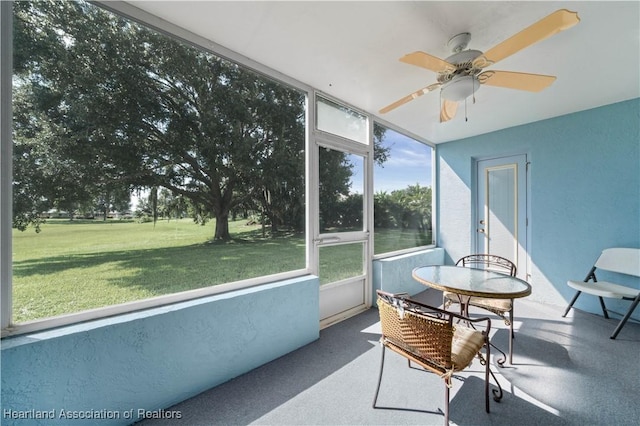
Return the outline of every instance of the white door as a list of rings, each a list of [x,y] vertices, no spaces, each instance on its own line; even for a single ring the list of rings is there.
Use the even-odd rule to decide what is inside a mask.
[[[477,161],[477,186],[476,191],[477,199],[475,216],[476,224],[476,252],[494,254],[507,258],[516,264],[519,278],[529,280],[528,250],[527,245],[528,206],[527,197],[527,158],[525,154]]]
[[[319,146],[319,187],[317,192],[319,199],[319,219],[318,234],[314,239],[318,255],[318,275],[320,279],[320,307],[321,325],[326,325],[345,318],[365,308],[368,270],[369,235],[367,223],[366,206],[366,196],[364,188],[364,179],[366,167],[366,156],[342,151],[324,146]],[[348,202],[344,197],[338,203],[332,189],[337,178],[336,174],[345,172],[345,164],[350,164],[351,176],[348,177],[350,188]]]
[[[372,204],[367,195],[371,186],[373,147],[371,140],[372,126],[366,115],[319,95],[316,98],[316,128],[313,134],[314,146],[312,151],[314,180],[313,203],[318,214],[313,219],[313,246],[311,264],[320,279],[320,325],[324,326],[348,317],[366,308],[370,299],[370,220]]]

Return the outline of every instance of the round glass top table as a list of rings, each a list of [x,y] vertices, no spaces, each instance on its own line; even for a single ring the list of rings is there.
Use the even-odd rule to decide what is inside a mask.
[[[424,285],[443,291],[452,292],[464,296],[503,299],[511,299],[525,297],[531,294],[531,286],[526,282],[518,278],[496,272],[486,270],[446,265],[433,265],[414,268],[412,274],[413,278]]]
[[[471,297],[501,299],[512,299],[525,297],[531,294],[531,286],[521,279],[500,273],[482,269],[478,269],[447,265],[434,265],[415,268],[412,273],[413,278],[425,285],[432,288],[457,294],[461,306],[461,313],[467,317],[469,313],[469,302]],[[507,359],[504,351],[492,344],[490,345],[495,348],[502,354],[502,358],[496,361],[501,367]],[[512,339],[509,339],[510,349],[510,359],[512,352]],[[502,391],[500,387],[498,399],[502,397]]]

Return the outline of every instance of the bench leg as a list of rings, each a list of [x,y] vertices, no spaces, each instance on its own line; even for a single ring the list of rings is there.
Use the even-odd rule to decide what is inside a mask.
[[[577,291],[576,293],[570,302],[563,315],[562,316],[562,317],[566,317],[566,316],[579,296],[581,293],[581,291]]]
[[[615,339],[622,328],[630,317],[640,301],[640,293],[633,301],[629,309],[614,331],[610,339]]]

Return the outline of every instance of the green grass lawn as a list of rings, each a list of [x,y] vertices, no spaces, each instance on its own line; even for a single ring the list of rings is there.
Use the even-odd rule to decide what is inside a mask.
[[[302,236],[292,236],[277,238],[262,238],[260,226],[247,226],[245,221],[230,222],[230,231],[234,239],[228,242],[211,242],[215,224],[199,226],[189,219],[153,223],[49,220],[38,235],[31,230],[25,232],[13,231],[13,292],[14,322],[21,322],[183,291],[286,271],[305,268],[304,240]]]
[[[432,244],[432,236],[431,232],[419,232],[415,230],[387,229],[375,229],[374,253],[377,254],[388,253],[404,249],[415,247],[424,246]]]
[[[262,238],[261,225],[247,225],[245,219],[229,223],[232,240],[228,242],[212,242],[215,224],[197,225],[190,219],[143,223],[123,221],[77,220],[57,219],[48,221],[42,227],[42,233],[13,231],[13,322],[22,322],[70,313],[277,273],[305,268],[305,243],[303,235],[285,235],[274,238]],[[322,284],[362,274],[363,256],[362,243],[323,247],[320,252],[320,272]],[[376,254],[414,246],[415,233],[390,230],[376,233]]]

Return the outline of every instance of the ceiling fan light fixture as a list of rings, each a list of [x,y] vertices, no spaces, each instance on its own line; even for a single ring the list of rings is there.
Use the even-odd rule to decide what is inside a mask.
[[[441,96],[445,99],[456,102],[461,101],[474,94],[480,86],[480,84],[476,76],[466,75],[468,76],[458,76],[443,86],[441,90]]]

